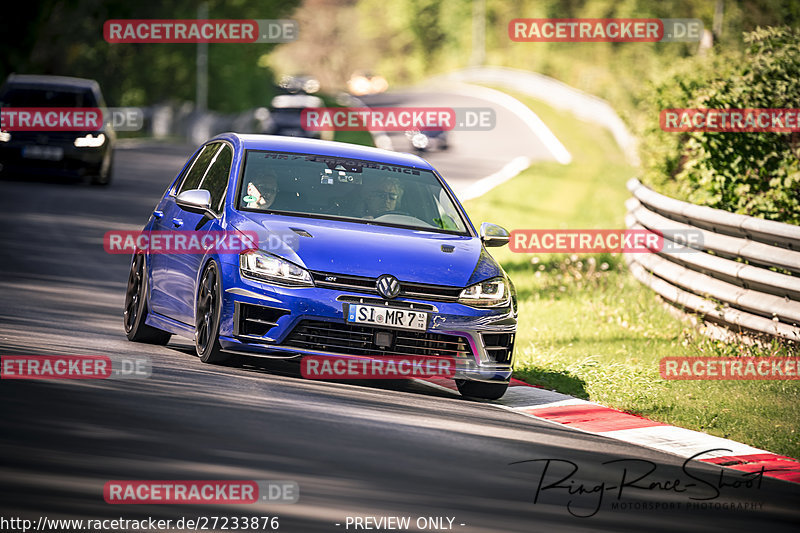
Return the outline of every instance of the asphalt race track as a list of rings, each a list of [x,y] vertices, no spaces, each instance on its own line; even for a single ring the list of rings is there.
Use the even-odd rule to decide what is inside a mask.
[[[692,477],[682,470],[682,458],[565,428],[415,383],[405,386],[304,381],[296,364],[244,357],[227,366],[204,365],[194,356],[189,342],[177,338],[164,348],[128,343],[122,329],[122,309],[129,257],[104,253],[103,234],[110,229],[138,229],[194,147],[146,142],[117,151],[115,183],[105,189],[81,184],[19,179],[0,180],[0,354],[69,354],[148,355],[154,372],[148,380],[1,381],[0,512],[4,517],[47,518],[196,518],[200,516],[280,516],[280,531],[297,533],[355,531],[345,527],[347,516],[446,517],[453,518],[452,530],[462,532],[641,531],[794,531],[800,520],[800,487],[766,477],[748,489],[737,475],[711,465],[691,466]],[[233,506],[163,505],[109,505],[102,498],[106,481],[128,479],[182,480],[191,479],[293,480],[299,484],[300,498],[296,504],[260,504]],[[634,487],[602,491],[620,484],[623,467],[603,462],[637,458],[638,472],[650,461],[655,469]],[[540,482],[547,459],[572,461],[580,469],[559,488],[545,488],[567,474],[553,465],[544,483]]]
[[[523,156],[533,160],[553,160],[553,156],[539,137],[512,111],[491,101],[442,87],[428,87],[421,89],[398,91],[361,97],[370,107],[449,107],[461,109],[466,108],[477,110],[489,108],[494,111],[496,122],[494,129],[468,131],[456,129],[449,133],[449,147],[446,151],[434,150],[424,152],[420,155],[427,160],[443,174],[457,193],[478,179],[497,172],[516,157]],[[413,148],[403,132],[388,132],[394,149],[400,151],[412,151]]]

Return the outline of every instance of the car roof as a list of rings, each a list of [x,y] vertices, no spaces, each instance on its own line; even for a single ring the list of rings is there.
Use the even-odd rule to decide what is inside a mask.
[[[55,86],[65,88],[76,88],[95,89],[100,87],[95,80],[62,76],[40,75],[30,75],[10,74],[5,82],[10,85],[39,86],[47,86],[51,87]]]
[[[279,151],[303,153],[373,161],[424,169],[433,170],[430,164],[419,156],[355,144],[296,137],[250,134],[224,133],[215,138],[231,140],[236,144],[240,143],[244,149]]]

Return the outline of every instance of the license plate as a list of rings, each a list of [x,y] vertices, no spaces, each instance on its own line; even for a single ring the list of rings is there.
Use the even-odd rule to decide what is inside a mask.
[[[32,145],[23,147],[22,153],[22,157],[30,159],[36,159],[58,161],[63,158],[63,148],[59,147]]]
[[[429,313],[414,310],[372,306],[355,304],[349,304],[348,311],[346,318],[347,322],[382,326],[405,329],[420,331],[427,331]]]

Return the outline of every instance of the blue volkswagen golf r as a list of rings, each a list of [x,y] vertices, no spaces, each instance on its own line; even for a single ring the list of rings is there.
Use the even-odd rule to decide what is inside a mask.
[[[348,144],[308,139],[227,133],[210,140],[193,155],[159,201],[142,232],[239,233],[257,235],[258,245],[230,254],[210,246],[204,253],[180,254],[153,253],[149,249],[133,255],[125,302],[124,325],[129,340],[165,344],[173,333],[193,339],[202,362],[219,363],[231,353],[293,358],[309,355],[340,357],[449,356],[456,361],[456,382],[462,395],[496,400],[505,393],[510,379],[517,319],[516,293],[510,279],[485,248],[507,244],[509,234],[502,228],[485,222],[477,233],[456,197],[434,168],[417,156]]]

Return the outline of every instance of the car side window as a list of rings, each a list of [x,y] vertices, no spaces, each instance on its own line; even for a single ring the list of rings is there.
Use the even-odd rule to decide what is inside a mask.
[[[224,200],[233,158],[233,152],[230,146],[223,144],[221,148],[215,155],[208,170],[197,188],[208,190],[211,194],[211,206],[216,212],[220,212]]]
[[[209,167],[222,143],[210,143],[205,147],[195,159],[191,167],[186,174],[181,184],[176,192],[177,195],[186,190],[198,189]]]

